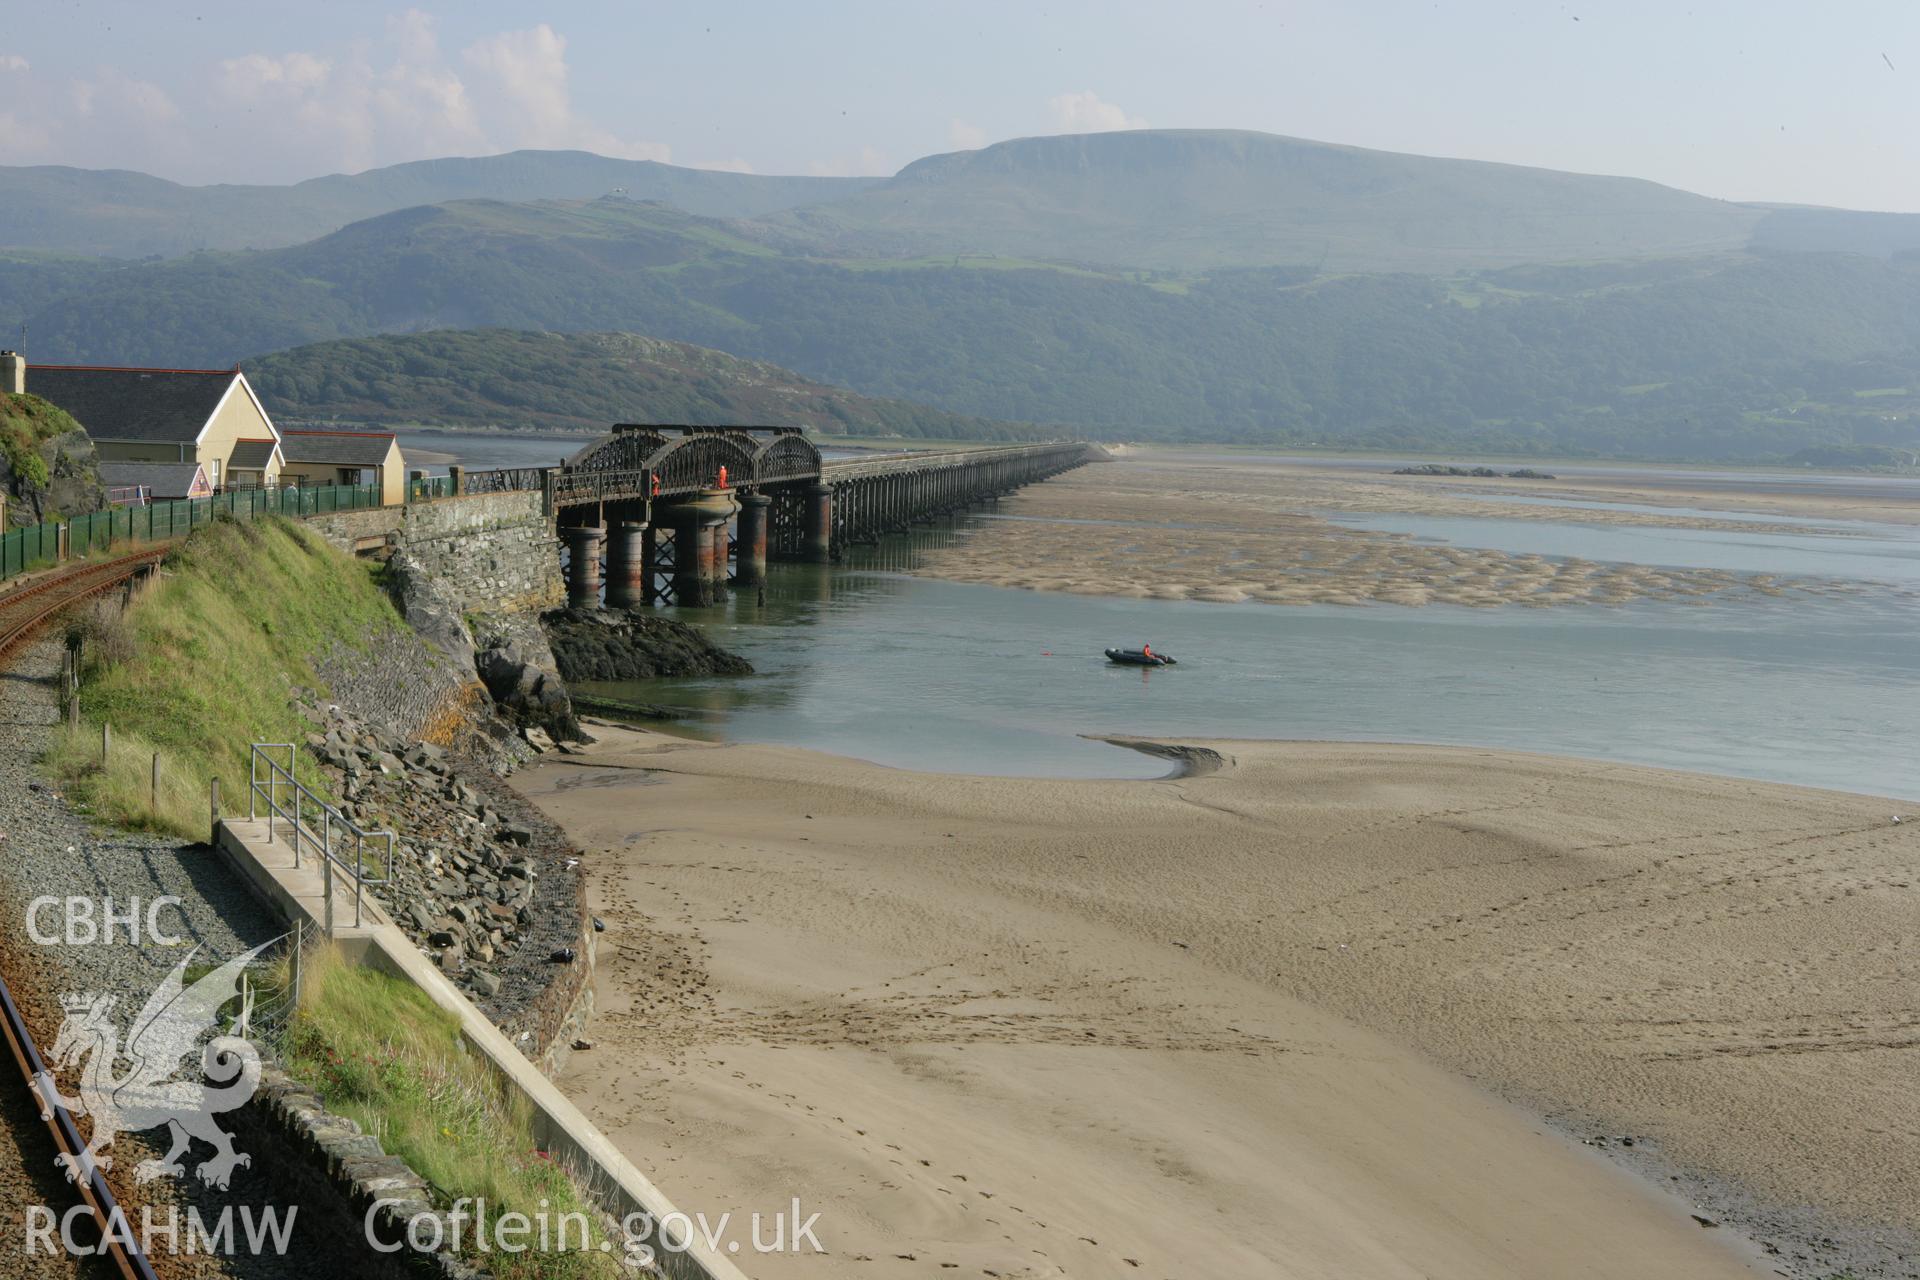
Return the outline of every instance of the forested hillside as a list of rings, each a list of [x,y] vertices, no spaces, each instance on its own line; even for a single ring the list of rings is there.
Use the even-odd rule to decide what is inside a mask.
[[[1784,457],[1810,449],[1919,446],[1920,255],[1906,247],[1920,216],[1735,206],[1646,183],[1361,151],[1262,135],[1170,132],[1029,140],[929,160],[831,201],[749,218],[710,216],[617,195],[585,200],[461,200],[397,209],[290,248],[129,263],[32,254],[0,255],[0,333],[26,325],[33,360],[214,366],[330,340],[455,328],[640,334],[714,349],[861,393],[982,420],[1039,422],[1107,436],[1725,458]],[[460,349],[484,367],[437,373],[432,413],[490,414],[492,341]],[[579,399],[587,379],[575,368],[556,370],[557,416],[604,416],[610,404]],[[350,415],[376,402],[377,379],[313,396],[317,411]],[[387,174],[395,198],[453,178],[407,166]],[[651,390],[720,412],[720,401],[671,378]],[[799,188],[730,188],[733,198],[800,199]],[[1495,269],[1458,264],[1535,258]]]
[[[1816,444],[1913,443],[1914,421],[1900,409],[1920,342],[1920,259],[1808,254],[1745,255],[1594,266],[1526,267],[1465,276],[1317,275],[1307,268],[1246,269],[1174,278],[1034,267],[827,262],[783,256],[725,223],[619,200],[521,205],[471,201],[386,214],[293,250],[205,256],[111,270],[83,263],[70,296],[51,297],[46,262],[0,267],[0,290],[14,271],[32,276],[41,305],[27,316],[35,359],[211,366],[315,341],[385,332],[487,327],[647,333],[767,361],[824,382],[982,418],[1048,422],[1105,434],[1247,441],[1368,443],[1405,447],[1472,442],[1518,450],[1616,452],[1705,457],[1767,457]]]
[[[384,336],[312,344],[245,362],[249,380],[268,398],[281,422],[415,424],[475,428],[602,429],[616,422],[803,426],[824,434],[1019,440],[1035,434],[1030,426],[955,415],[896,400],[875,399],[813,382],[776,366],[686,344],[621,333],[562,334],[495,329]]]

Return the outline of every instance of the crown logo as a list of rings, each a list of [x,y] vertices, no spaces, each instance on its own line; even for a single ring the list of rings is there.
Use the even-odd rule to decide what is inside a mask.
[[[91,993],[67,993],[60,996],[60,1003],[64,1010],[71,1012],[87,1012],[91,1007],[94,998]]]

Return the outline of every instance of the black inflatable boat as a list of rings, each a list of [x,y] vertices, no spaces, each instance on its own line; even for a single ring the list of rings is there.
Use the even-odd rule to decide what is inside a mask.
[[[1148,653],[1139,649],[1107,649],[1104,654],[1112,662],[1125,665],[1153,666],[1176,665],[1176,661],[1172,657],[1156,653]]]

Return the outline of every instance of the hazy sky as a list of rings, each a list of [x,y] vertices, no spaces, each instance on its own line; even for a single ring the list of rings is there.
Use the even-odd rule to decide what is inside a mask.
[[[767,173],[890,173],[918,156],[1024,135],[1132,127],[1238,127],[1388,149],[1640,176],[1716,196],[1920,211],[1920,2],[1912,0],[1530,3],[1094,3],[862,3],[440,3],[138,3],[17,0],[0,23],[0,162],[134,168],[185,182],[278,182],[432,156],[551,146]]]

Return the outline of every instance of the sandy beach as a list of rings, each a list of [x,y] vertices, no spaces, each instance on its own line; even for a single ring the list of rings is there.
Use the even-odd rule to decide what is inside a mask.
[[[1115,462],[1085,467],[1008,497],[965,538],[927,551],[918,572],[938,578],[1005,587],[1218,603],[1459,605],[1549,607],[1655,599],[1702,603],[1739,597],[1842,598],[1862,594],[1910,596],[1906,589],[1826,579],[1615,563],[1446,545],[1364,527],[1366,515],[1470,517],[1594,525],[1847,537],[1846,519],[1914,520],[1920,513],[1912,503],[1722,492],[1694,494],[1606,483],[1407,476],[1142,452]],[[1670,505],[1695,501],[1706,507],[1837,522],[1831,528],[1724,518],[1706,510],[1685,514],[1634,512],[1623,504]],[[1507,497],[1548,498],[1600,504],[1581,508],[1514,504]]]
[[[790,748],[710,745],[599,727],[590,753],[546,762],[517,781],[584,846],[604,934],[594,1047],[575,1055],[562,1085],[688,1210],[774,1213],[798,1195],[831,1253],[743,1258],[752,1276],[1548,1277],[1912,1275],[1920,1144],[1913,1002],[1920,824],[1892,825],[1893,801],[1612,765],[1461,749],[1367,745],[1213,743],[1219,770],[1161,782],[1056,781],[912,774]]]

